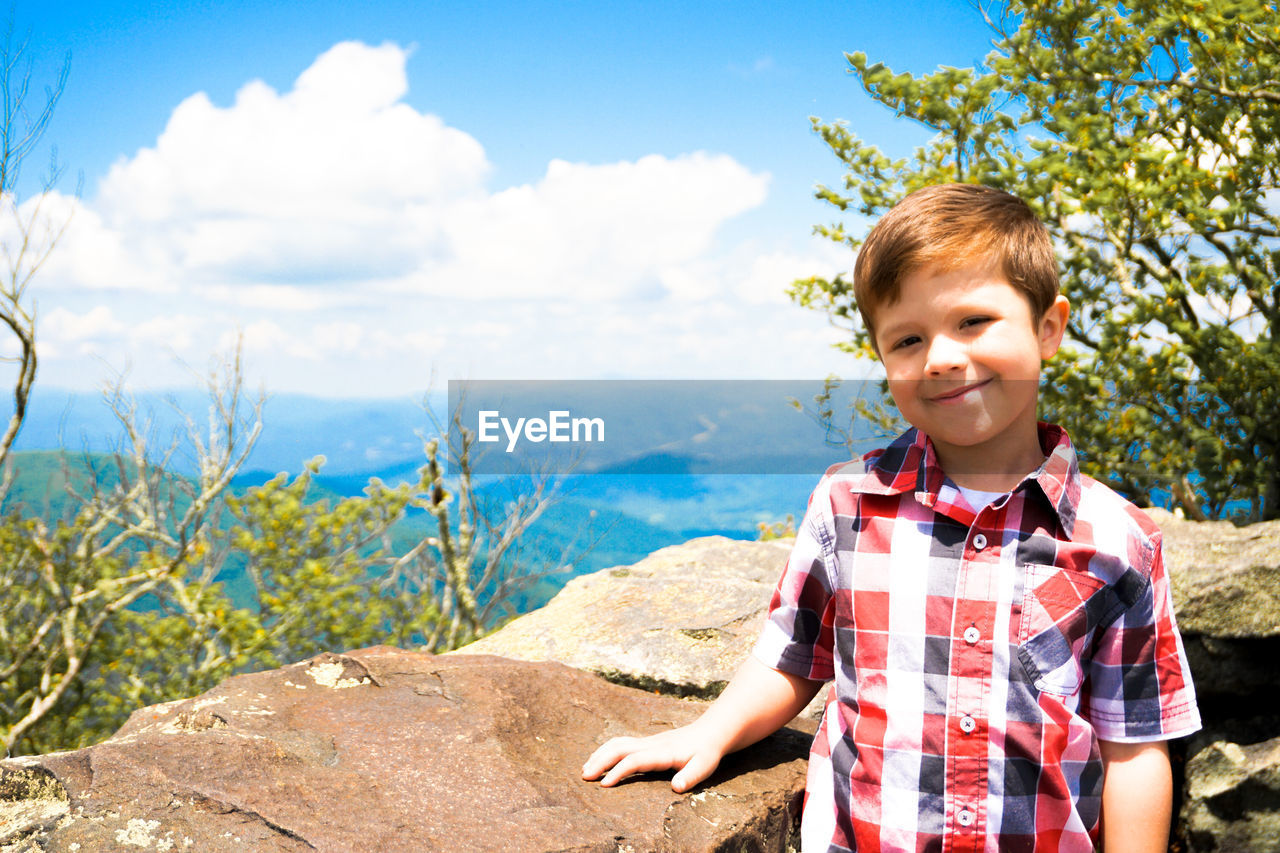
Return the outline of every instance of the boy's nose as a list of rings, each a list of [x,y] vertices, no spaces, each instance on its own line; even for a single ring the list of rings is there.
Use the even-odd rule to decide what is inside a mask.
[[[967,360],[968,348],[966,344],[944,335],[937,335],[930,340],[926,356],[925,368],[928,375],[941,375],[964,367]]]

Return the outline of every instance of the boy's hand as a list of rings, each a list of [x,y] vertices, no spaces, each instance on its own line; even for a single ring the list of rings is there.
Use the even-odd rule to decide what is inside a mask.
[[[718,766],[724,754],[723,750],[714,746],[704,732],[695,724],[643,738],[627,737],[613,738],[597,749],[585,763],[582,772],[583,779],[589,781],[600,778],[603,786],[609,787],[634,774],[674,769],[678,770],[671,783],[672,789],[678,793],[687,792],[711,775]]]
[[[749,656],[718,699],[694,722],[684,727],[643,738],[624,737],[611,739],[594,752],[583,767],[582,778],[589,781],[602,777],[601,785],[610,786],[635,773],[678,769],[671,786],[678,793],[687,792],[712,774],[726,754],[756,742],[785,724],[801,711],[822,685],[818,682],[774,670]]]

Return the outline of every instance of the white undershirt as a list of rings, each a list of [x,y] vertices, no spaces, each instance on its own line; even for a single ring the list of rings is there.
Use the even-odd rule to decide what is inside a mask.
[[[957,485],[956,487],[964,497],[971,507],[979,511],[1000,498],[1006,495],[1008,492],[998,491],[986,491],[969,488]]]

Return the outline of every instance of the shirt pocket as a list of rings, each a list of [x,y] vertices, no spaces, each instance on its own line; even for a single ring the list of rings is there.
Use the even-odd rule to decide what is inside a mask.
[[[1024,566],[1023,591],[1017,638],[1019,659],[1028,677],[1038,691],[1067,696],[1076,694],[1083,685],[1088,646],[1097,627],[1114,613],[1114,595],[1105,580],[1085,572],[1038,564]]]

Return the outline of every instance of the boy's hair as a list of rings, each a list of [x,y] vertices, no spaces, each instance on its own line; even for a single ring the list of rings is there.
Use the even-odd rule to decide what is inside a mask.
[[[1053,303],[1059,289],[1057,264],[1048,231],[1023,200],[1006,192],[974,184],[940,184],[911,192],[878,221],[858,252],[854,273],[854,297],[874,346],[873,311],[879,306],[897,301],[901,282],[909,275],[928,266],[944,273],[966,264],[985,261],[998,262],[1007,281],[1030,302],[1033,321],[1038,321]]]

